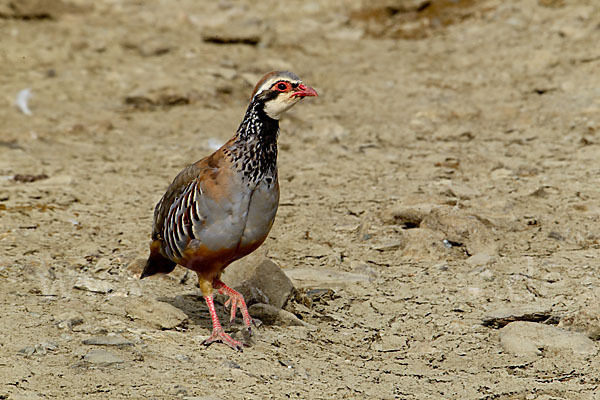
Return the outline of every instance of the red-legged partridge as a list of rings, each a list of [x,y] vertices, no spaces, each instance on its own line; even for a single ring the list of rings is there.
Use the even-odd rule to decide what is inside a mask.
[[[235,318],[236,310],[240,308],[245,324],[250,331],[251,319],[242,295],[221,282],[221,274],[228,265],[256,250],[265,240],[273,224],[279,202],[279,188],[277,172],[277,142],[280,116],[306,96],[318,96],[314,89],[303,84],[299,77],[290,72],[277,71],[265,75],[256,86],[246,113],[235,135],[216,152],[185,168],[179,173],[155,208],[150,255],[140,278],[159,273],[170,273],[177,264],[196,272],[201,290],[209,309],[213,326],[212,335],[205,341],[206,345],[219,340],[238,350],[242,350],[242,344],[225,333],[218,319],[213,301],[213,290],[229,296],[228,302],[231,306],[231,320]]]

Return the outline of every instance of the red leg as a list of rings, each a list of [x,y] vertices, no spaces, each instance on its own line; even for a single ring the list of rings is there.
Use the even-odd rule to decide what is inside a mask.
[[[213,300],[212,294],[204,297],[208,306],[212,321],[213,329],[211,336],[202,343],[207,346],[216,341],[221,341],[229,346],[235,350],[242,351],[242,343],[231,338],[231,336],[225,333],[221,325],[217,316]]]
[[[218,290],[220,294],[224,294],[229,296],[229,298],[225,304],[227,307],[231,302],[231,310],[230,323],[234,321],[238,306],[243,316],[244,323],[251,335],[251,326],[252,320],[249,314],[246,304],[242,295],[238,292],[224,284],[221,280],[215,279],[213,282],[213,288]]]

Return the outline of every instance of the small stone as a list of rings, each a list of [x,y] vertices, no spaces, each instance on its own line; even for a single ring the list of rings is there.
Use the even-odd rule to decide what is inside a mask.
[[[519,321],[510,323],[500,330],[500,343],[504,350],[509,353],[520,356],[528,356],[541,355],[545,353],[568,353],[586,356],[593,356],[598,353],[594,342],[584,334],[580,333],[570,332],[557,327],[530,322]]]
[[[269,259],[263,259],[257,262],[256,258],[250,258],[247,260],[242,260],[230,266],[225,270],[224,279],[228,284],[243,295],[247,304],[260,303],[266,303],[278,308],[284,307],[290,297],[291,297],[295,290],[292,282],[279,266]]]
[[[18,353],[25,356],[30,356],[34,354],[35,350],[36,350],[34,346],[28,346],[19,350]]]
[[[108,272],[111,268],[111,262],[109,258],[100,258],[96,264],[93,270],[94,273],[97,274],[103,272]]]
[[[249,309],[250,314],[258,318],[267,325],[294,326],[303,326],[310,327],[313,326],[301,320],[293,314],[289,312],[267,304],[258,303],[251,306]]]
[[[173,329],[183,324],[188,318],[186,314],[181,310],[167,303],[159,301],[153,298],[146,298],[142,297],[131,301],[125,308],[128,316],[134,319],[138,319],[142,320],[158,329]]]
[[[484,252],[480,253],[478,253],[471,256],[466,260],[466,262],[473,266],[480,266],[489,264],[495,260],[494,256],[488,254]]]
[[[109,352],[105,350],[99,349],[94,349],[85,354],[83,358],[84,361],[101,367],[105,367],[110,366],[115,364],[119,364],[124,362],[124,360]]]
[[[111,284],[105,281],[86,277],[82,277],[77,280],[74,286],[74,288],[81,290],[89,291],[95,293],[106,294],[111,292],[114,290]]]
[[[192,361],[191,357],[185,354],[179,354],[175,356],[175,359],[182,362],[190,362]]]
[[[369,276],[371,282],[372,281],[376,279],[379,278],[380,275],[378,271],[377,271],[366,263],[356,262],[351,262],[351,267],[354,272],[357,273]]]
[[[88,339],[84,339],[81,343],[88,345],[113,346],[119,347],[130,346],[134,345],[134,343],[120,336],[101,336],[97,337],[93,337]]]
[[[81,315],[75,312],[69,312],[59,315],[55,320],[59,321],[57,325],[59,329],[71,329],[75,326],[82,324],[84,321]]]

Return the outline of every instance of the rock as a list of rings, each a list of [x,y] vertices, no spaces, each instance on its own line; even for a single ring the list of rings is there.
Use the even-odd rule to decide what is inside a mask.
[[[288,300],[293,294],[295,290],[294,286],[292,282],[279,266],[269,259],[263,259],[257,263],[254,257],[247,260],[241,260],[231,265],[225,270],[224,277],[225,282],[244,296],[245,300],[248,305],[256,303],[266,303],[278,308],[284,307]]]
[[[101,367],[105,367],[110,366],[115,364],[119,364],[124,362],[124,360],[113,354],[105,350],[99,349],[94,349],[85,354],[83,358],[84,361]]]
[[[55,351],[58,347],[57,343],[51,342],[41,343],[34,346],[28,346],[19,350],[18,353],[23,355],[27,357],[33,355],[42,356],[47,354],[47,351]]]
[[[97,279],[86,277],[82,277],[77,280],[74,286],[77,289],[89,291],[95,293],[99,293],[104,294],[112,292],[113,288],[111,284],[105,281]]]
[[[520,356],[526,356],[541,355],[548,352],[555,353],[562,353],[566,352],[578,355],[589,356],[593,356],[598,352],[594,342],[584,334],[567,331],[557,327],[530,322],[519,321],[510,323],[500,330],[500,343],[504,350],[509,353]]]
[[[111,268],[111,262],[109,258],[103,257],[105,258],[100,258],[96,264],[93,269],[93,273],[98,274],[104,272],[109,272]]]
[[[600,340],[600,309],[597,304],[596,305],[579,310],[578,312],[567,315],[561,318],[558,326],[572,331],[585,333],[591,340]]]
[[[81,315],[75,312],[68,312],[62,314],[57,317],[58,323],[57,325],[59,329],[71,329],[75,326],[82,324],[84,321]]]
[[[257,318],[267,325],[296,326],[303,326],[310,327],[313,326],[297,318],[294,314],[267,304],[258,303],[251,306],[249,309],[250,315]]]
[[[467,258],[466,262],[473,266],[480,266],[489,264],[495,260],[495,257],[484,252],[483,252],[472,255],[468,258]]]
[[[82,340],[82,343],[88,345],[112,346],[121,347],[128,346],[132,346],[134,343],[120,336],[100,336],[98,337],[94,337]]]
[[[538,304],[515,305],[510,307],[502,307],[494,310],[483,316],[483,325],[495,328],[501,328],[512,322],[519,321],[541,322],[546,320],[551,317],[552,307],[548,305],[538,303]]]
[[[338,271],[322,268],[317,269],[309,268],[299,268],[295,269],[286,269],[285,272],[287,276],[291,279],[295,286],[305,288],[321,288],[342,287],[359,282],[369,282],[370,277],[367,275],[356,273]]]
[[[445,239],[453,243],[458,243],[464,245],[469,254],[485,253],[491,255],[497,254],[497,244],[493,233],[489,226],[492,223],[475,215],[469,215],[454,209],[440,209],[433,209],[422,221],[420,227],[429,229],[442,233]]]
[[[139,319],[158,329],[173,329],[183,324],[188,318],[184,312],[177,308],[167,303],[159,301],[153,298],[144,297],[130,301],[125,308],[126,313],[130,318]]]
[[[353,261],[350,263],[352,270],[356,273],[361,274],[369,276],[369,280],[372,281],[376,279],[380,276],[379,272],[367,264],[367,263]]]

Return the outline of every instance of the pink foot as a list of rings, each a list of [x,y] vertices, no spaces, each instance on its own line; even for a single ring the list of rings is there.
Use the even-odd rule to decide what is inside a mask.
[[[208,346],[214,342],[220,341],[229,346],[233,349],[238,351],[242,351],[242,343],[233,339],[226,333],[224,331],[218,319],[214,304],[212,295],[207,295],[209,296],[205,296],[205,300],[209,309],[213,326],[213,330],[211,336],[202,342],[204,345]]]
[[[215,328],[212,333],[210,337],[203,341],[204,345],[208,346],[214,342],[220,341],[233,349],[237,351],[243,351],[243,346],[241,342],[234,340],[231,336],[224,332],[223,328]]]
[[[213,283],[213,287],[218,290],[220,294],[228,295],[229,297],[225,304],[226,307],[231,304],[230,323],[232,323],[235,319],[236,314],[238,307],[242,314],[244,323],[247,328],[250,335],[252,334],[251,326],[252,320],[250,316],[245,302],[243,297],[240,293],[229,287],[219,280],[215,280]]]

